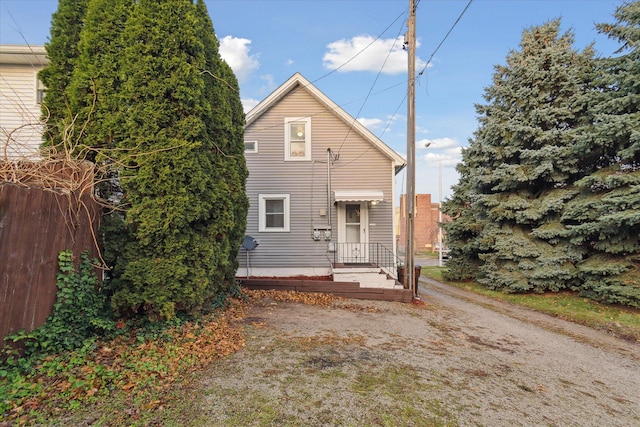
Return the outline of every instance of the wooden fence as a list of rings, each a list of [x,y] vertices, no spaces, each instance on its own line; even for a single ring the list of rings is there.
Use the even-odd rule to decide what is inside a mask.
[[[58,167],[59,178],[84,180],[84,184],[58,188],[47,188],[27,185],[23,182],[0,182],[0,349],[4,344],[4,336],[22,330],[30,331],[43,324],[51,312],[56,296],[56,277],[58,270],[58,253],[70,249],[77,258],[86,250],[92,258],[98,255],[96,240],[101,209],[91,196],[93,175],[89,166],[85,165],[80,178]]]

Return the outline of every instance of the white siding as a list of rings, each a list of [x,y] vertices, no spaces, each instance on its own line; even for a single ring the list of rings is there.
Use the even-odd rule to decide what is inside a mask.
[[[329,269],[333,254],[328,252],[328,241],[314,241],[312,237],[314,226],[328,225],[328,216],[320,217],[320,210],[327,210],[327,148],[341,156],[331,167],[331,191],[367,189],[382,190],[384,194],[384,202],[370,208],[370,238],[370,243],[380,243],[393,250],[393,182],[394,173],[392,161],[335,115],[302,88],[298,87],[283,98],[248,126],[245,131],[245,140],[258,140],[259,152],[246,154],[249,177],[247,183],[247,192],[250,203],[246,233],[257,239],[260,245],[251,253],[250,268],[258,271],[262,268],[308,268],[324,268]],[[290,193],[291,215],[289,233],[258,233],[258,194],[277,194]],[[302,117],[311,116],[312,161],[284,161],[284,117]],[[337,207],[331,202],[331,209],[333,241],[338,242]],[[240,265],[245,268],[245,254],[242,250],[239,257]]]
[[[11,159],[37,156],[38,148],[41,143],[43,127],[40,121],[40,106],[37,102],[37,72],[41,67],[29,65],[14,65],[0,64],[0,158],[7,158]]]

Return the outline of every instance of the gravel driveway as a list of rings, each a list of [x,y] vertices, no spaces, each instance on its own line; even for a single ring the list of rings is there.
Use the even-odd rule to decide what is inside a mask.
[[[420,292],[425,305],[349,300],[326,307],[262,300],[244,321],[248,330],[246,348],[228,358],[217,362],[201,381],[206,397],[203,403],[205,415],[198,423],[214,426],[504,426],[640,426],[640,345],[624,341],[594,330],[531,311],[495,301],[421,277]]]

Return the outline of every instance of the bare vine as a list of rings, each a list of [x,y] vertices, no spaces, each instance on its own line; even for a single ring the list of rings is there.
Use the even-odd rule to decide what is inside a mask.
[[[22,128],[46,129],[50,114],[41,120],[28,121],[17,128],[8,131],[2,129],[5,139],[2,143],[2,157],[0,157],[0,185],[11,184],[27,188],[37,188],[67,197],[68,203],[67,227],[72,235],[84,213],[90,225],[96,221],[92,213],[97,210],[91,208],[88,204],[101,208],[106,211],[124,211],[127,207],[122,198],[101,194],[99,184],[110,183],[119,186],[120,173],[125,170],[130,178],[134,164],[142,157],[187,146],[188,142],[169,147],[148,151],[142,150],[140,145],[128,148],[95,148],[84,143],[87,128],[90,122],[97,101],[94,90],[93,103],[85,119],[80,124],[78,114],[58,124],[61,130],[61,143],[54,146],[40,147],[37,150],[20,141],[19,132]],[[102,256],[95,228],[90,226],[96,252],[101,262],[100,268],[109,269]],[[87,159],[99,159],[94,162]]]
[[[108,268],[102,256],[94,225],[97,219],[95,216],[100,207],[108,209],[122,209],[122,207],[100,197],[96,191],[96,184],[108,180],[108,170],[112,170],[114,162],[105,163],[101,166],[87,160],[87,154],[92,151],[89,147],[83,146],[81,142],[88,121],[76,127],[77,115],[62,128],[62,144],[55,147],[44,147],[37,150],[21,141],[18,134],[21,129],[28,127],[44,129],[48,117],[41,121],[24,124],[9,131],[3,131],[5,138],[2,145],[2,158],[0,158],[0,185],[12,184],[26,188],[36,188],[54,193],[68,198],[66,221],[66,226],[72,237],[81,219],[81,215],[84,215],[90,227],[94,247],[101,262],[100,268]],[[59,209],[63,209],[62,204],[58,202]],[[75,129],[80,129],[76,134]]]

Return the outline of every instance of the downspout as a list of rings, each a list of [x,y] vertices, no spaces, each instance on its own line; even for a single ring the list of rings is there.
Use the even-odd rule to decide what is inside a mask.
[[[332,227],[331,199],[331,150],[329,147],[327,150],[327,207],[328,223],[329,227]],[[331,228],[331,232],[333,235],[333,231]]]

